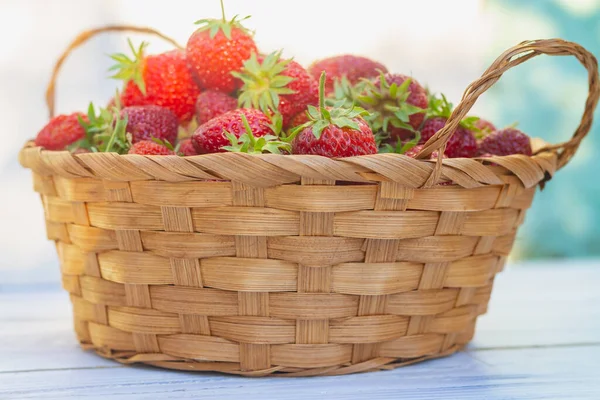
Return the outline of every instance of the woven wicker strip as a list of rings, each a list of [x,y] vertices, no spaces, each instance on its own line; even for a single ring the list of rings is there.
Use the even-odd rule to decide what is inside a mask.
[[[571,140],[552,147],[536,140],[533,157],[517,155],[482,160],[458,159],[419,160],[391,153],[334,160],[315,156],[250,155],[231,153],[187,157],[122,155],[102,153],[76,155],[42,150],[29,143],[20,151],[20,163],[33,171],[34,185],[44,204],[48,238],[56,242],[65,290],[71,293],[76,333],[83,347],[123,363],[139,362],[167,368],[258,376],[276,373],[289,376],[332,375],[388,369],[454,353],[472,339],[477,316],[486,311],[495,274],[501,271],[537,185],[542,185],[570,160],[589,129],[600,92],[596,59],[579,45],[557,39],[525,42],[506,51],[467,90],[446,126],[428,141],[420,157],[444,147],[451,133],[480,95],[493,85],[506,70],[540,54],[575,56],[588,69],[590,91],[582,121]],[[108,27],[85,33],[77,38],[57,63],[48,92],[48,107],[54,113],[54,82],[60,66],[71,50],[99,32],[127,30],[131,27]],[[149,29],[135,27],[135,31],[164,35]]]

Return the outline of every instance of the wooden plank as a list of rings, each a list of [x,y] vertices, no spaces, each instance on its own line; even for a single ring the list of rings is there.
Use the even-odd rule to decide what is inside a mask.
[[[262,399],[266,398],[291,399],[321,398],[324,392],[330,398],[350,400],[377,399],[397,399],[400,392],[402,399],[521,399],[565,399],[596,400],[600,391],[600,383],[597,379],[597,372],[600,367],[600,357],[591,357],[600,347],[589,347],[479,351],[475,356],[465,353],[392,371],[344,376],[303,379],[293,378],[244,378],[161,370],[144,367],[131,367],[118,369],[91,369],[40,371],[25,373],[0,373],[0,398],[90,399],[187,398],[218,399]]]
[[[0,372],[56,369],[67,368],[84,368],[120,366],[118,363],[104,359],[92,353],[81,350],[79,346],[72,327],[72,314],[71,307],[67,293],[58,287],[47,291],[38,292],[34,297],[31,293],[20,291],[9,293],[0,293]]]
[[[549,398],[572,399],[600,399],[600,382],[596,379],[600,366],[600,294],[596,289],[600,283],[600,262],[583,264],[546,264],[511,267],[497,277],[488,315],[482,317],[478,324],[476,338],[466,352],[392,371],[348,376],[301,379],[247,379],[214,374],[198,374],[163,370],[141,366],[126,367],[79,349],[72,331],[71,310],[67,294],[54,284],[26,286],[0,286],[0,398],[104,398],[111,396],[124,399],[177,397],[210,399],[263,398],[267,392],[270,398],[291,399],[316,397],[323,394],[340,399],[395,399],[401,392],[403,399],[439,398],[444,399],[536,399]]]
[[[600,292],[597,288],[600,284],[600,261],[582,263],[570,262],[552,264],[544,263],[533,263],[511,266],[496,277],[488,312],[478,320],[475,336],[470,349],[489,348],[540,346],[573,344],[600,343]]]

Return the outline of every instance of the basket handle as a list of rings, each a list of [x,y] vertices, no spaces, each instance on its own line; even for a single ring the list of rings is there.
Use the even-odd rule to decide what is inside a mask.
[[[49,82],[46,91],[46,102],[50,119],[55,115],[55,90],[57,77],[63,64],[72,51],[86,42],[93,37],[101,33],[108,32],[128,32],[148,34],[156,36],[168,42],[178,48],[182,48],[175,40],[152,28],[146,27],[141,27],[126,25],[109,25],[82,32],[74,39],[64,51],[56,62]]]
[[[564,167],[579,147],[581,141],[590,131],[593,119],[593,114],[598,102],[600,94],[600,85],[597,60],[592,54],[578,44],[560,39],[547,39],[543,40],[525,41],[507,50],[499,56],[483,74],[480,78],[471,83],[466,89],[460,102],[450,116],[444,128],[440,130],[427,141],[422,150],[418,153],[417,158],[424,158],[428,156],[434,151],[439,149],[439,155],[433,172],[427,184],[434,184],[440,177],[443,152],[452,132],[457,128],[461,120],[465,117],[480,95],[494,85],[507,70],[541,54],[557,56],[571,55],[577,58],[588,71],[589,87],[589,93],[585,105],[585,109],[581,121],[572,138],[562,143],[545,147],[536,152],[552,151],[558,154],[557,164],[558,168]]]

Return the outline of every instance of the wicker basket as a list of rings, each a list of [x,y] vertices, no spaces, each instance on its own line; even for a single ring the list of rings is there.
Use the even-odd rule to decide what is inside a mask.
[[[74,155],[67,152],[45,151],[28,143],[19,154],[22,165],[33,170],[34,186],[44,205],[48,238],[56,242],[64,287],[72,296],[75,331],[83,347],[123,363],[141,362],[167,368],[198,371],[214,371],[251,376],[283,373],[289,376],[334,375],[392,368],[456,352],[472,338],[477,317],[486,311],[495,274],[501,271],[537,185],[542,185],[570,159],[589,130],[600,92],[596,59],[578,44],[555,39],[525,42],[504,52],[467,90],[446,127],[429,140],[420,157],[445,146],[449,136],[479,96],[512,67],[541,54],[574,56],[588,69],[590,92],[581,124],[572,139],[559,145],[538,147],[533,157],[518,155],[481,160],[469,159],[418,160],[391,153],[342,159],[307,156],[254,155],[227,153],[189,157],[122,155],[103,153]],[[52,111],[54,87],[51,83],[48,99]],[[74,48],[92,35],[74,41]],[[453,185],[437,185],[448,180]]]

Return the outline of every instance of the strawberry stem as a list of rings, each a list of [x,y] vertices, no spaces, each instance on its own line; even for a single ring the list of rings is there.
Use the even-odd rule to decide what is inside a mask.
[[[323,71],[320,77],[319,82],[319,108],[322,116],[325,118],[325,114],[323,112],[325,109],[325,89],[326,73],[327,72]]]
[[[120,112],[122,108],[121,97],[120,92],[118,88],[117,87],[115,91],[114,102],[114,107],[115,107],[117,112]]]
[[[222,18],[223,22],[226,22],[226,19],[224,5],[223,0],[220,0],[221,11],[222,13]]]
[[[252,130],[245,115],[245,114],[242,113],[241,116],[242,122],[246,132],[252,141],[253,141],[254,137],[252,131]]]
[[[126,115],[121,119],[119,114],[115,114],[115,125],[112,132],[105,149],[102,151],[108,152],[112,152],[114,146],[119,139],[123,139],[126,135],[126,131],[128,120],[128,115]]]

